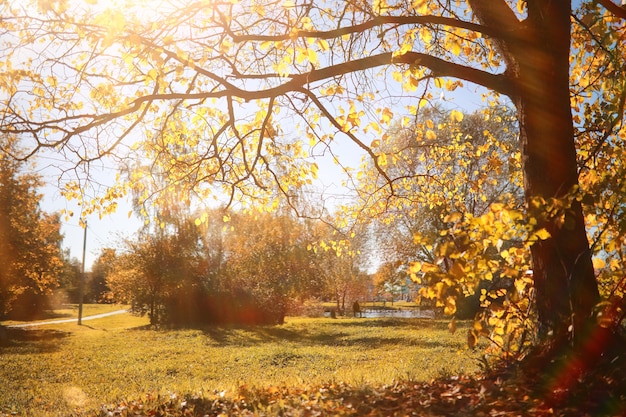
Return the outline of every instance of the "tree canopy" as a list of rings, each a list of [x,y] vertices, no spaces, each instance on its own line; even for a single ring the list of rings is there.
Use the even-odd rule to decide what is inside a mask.
[[[142,204],[159,203],[160,190],[174,189],[191,200],[206,200],[220,193],[227,195],[227,204],[245,200],[263,208],[277,207],[279,196],[299,211],[298,191],[319,174],[313,155],[335,155],[339,144],[347,141],[358,147],[372,163],[368,174],[380,176],[380,190],[394,197],[402,185],[387,169],[394,153],[386,154],[387,130],[396,120],[408,125],[443,92],[463,86],[485,86],[484,99],[491,104],[509,100],[515,106],[519,129],[519,147],[525,194],[524,227],[527,245],[531,252],[538,317],[545,333],[573,339],[581,337],[600,298],[591,253],[603,246],[612,257],[611,274],[621,273],[623,266],[616,244],[624,237],[620,219],[624,183],[608,172],[621,172],[623,159],[625,83],[624,46],[626,12],[608,0],[574,2],[531,0],[298,1],[186,1],[172,2],[130,1],[118,6],[100,5],[96,0],[4,2],[0,27],[3,77],[0,81],[3,104],[0,132],[19,136],[28,152],[14,157],[28,158],[42,152],[60,152],[70,165],[62,167],[64,194],[79,199],[86,210],[115,208],[114,199],[133,189]],[[84,192],[91,167],[109,160],[128,166],[118,184],[88,198]],[[158,187],[146,186],[152,176],[134,168],[148,162]],[[501,220],[504,207],[493,205],[490,212]],[[594,238],[591,247],[587,235],[586,220]],[[453,118],[460,121],[464,113],[454,108]],[[369,216],[368,210],[358,210],[354,215]]]

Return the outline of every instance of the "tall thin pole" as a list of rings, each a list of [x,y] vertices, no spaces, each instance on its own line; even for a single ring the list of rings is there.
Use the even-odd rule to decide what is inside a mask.
[[[84,231],[84,235],[83,248],[82,259],[81,274],[79,284],[79,297],[78,320],[78,325],[82,325],[83,300],[84,298],[85,273],[85,257],[86,253],[87,233],[87,223],[85,220]]]

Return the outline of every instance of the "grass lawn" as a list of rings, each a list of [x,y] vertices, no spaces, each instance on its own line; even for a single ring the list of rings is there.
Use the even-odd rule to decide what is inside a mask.
[[[86,322],[82,327],[72,324],[49,325],[28,329],[12,329],[8,331],[9,339],[0,345],[0,413],[16,413],[21,416],[65,415],[90,411],[91,416],[103,406],[153,395],[235,396],[244,388],[276,386],[307,386],[331,382],[344,382],[357,386],[388,384],[400,380],[428,381],[438,376],[475,372],[477,368],[477,354],[465,349],[466,326],[462,322],[456,334],[449,334],[446,321],[413,319],[287,318],[285,325],[241,328],[226,327],[197,330],[155,330],[148,328],[146,319],[124,314]]]

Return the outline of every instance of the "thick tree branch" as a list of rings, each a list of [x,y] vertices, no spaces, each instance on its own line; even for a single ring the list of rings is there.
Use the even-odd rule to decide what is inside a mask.
[[[130,107],[108,114],[98,116],[94,123],[88,126],[100,125],[106,122],[129,114],[139,109],[140,105],[147,101],[170,100],[201,100],[213,98],[238,97],[248,101],[275,97],[295,91],[299,91],[304,85],[333,78],[338,76],[392,64],[403,64],[426,67],[433,71],[435,76],[442,76],[457,78],[480,85],[506,95],[510,95],[513,90],[510,79],[504,74],[494,74],[481,70],[447,61],[424,53],[410,52],[395,57],[390,52],[353,60],[304,73],[295,75],[288,81],[278,86],[260,90],[245,90],[228,83],[220,90],[192,93],[185,92],[177,93],[159,93],[139,97],[132,101]]]
[[[626,19],[626,9],[623,8],[614,3],[610,0],[597,0],[600,4],[610,12],[616,16],[622,19]]]
[[[402,64],[425,67],[431,70],[435,76],[453,77],[474,83],[508,96],[513,93],[513,82],[507,75],[490,73],[470,67],[454,63],[426,54],[415,52],[408,52],[399,56],[395,56],[390,52],[354,60],[292,76],[291,80],[275,87],[259,90],[244,90],[229,83],[221,84],[222,89],[205,92],[155,93],[139,97],[132,101],[129,106],[116,112],[96,116],[92,115],[74,116],[78,118],[90,118],[94,121],[78,127],[73,131],[67,133],[58,143],[66,141],[69,136],[73,136],[138,111],[144,103],[157,101],[182,100],[190,101],[195,100],[203,100],[211,98],[227,98],[238,97],[248,101],[275,97],[302,90],[305,85],[316,82],[330,79],[339,76],[387,65]],[[214,80],[222,81],[220,77],[210,77]]]
[[[505,0],[468,0],[468,3],[477,19],[486,27],[496,31],[496,35],[492,36],[495,46],[502,57],[509,71],[516,72],[516,66],[511,48],[520,43],[518,37],[522,28],[522,24]]]
[[[510,97],[514,94],[515,89],[513,80],[507,74],[495,74],[474,68],[444,60],[427,54],[415,52],[408,52],[403,55],[392,58],[392,63],[397,64],[402,63],[412,65],[425,67],[431,70],[435,76],[440,76],[451,77],[463,80],[480,85]]]

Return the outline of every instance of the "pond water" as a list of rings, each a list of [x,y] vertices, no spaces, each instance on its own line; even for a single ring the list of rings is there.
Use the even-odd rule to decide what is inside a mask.
[[[370,310],[366,309],[362,313],[362,318],[379,318],[383,317],[398,318],[424,318],[433,319],[435,316],[433,310],[426,310],[408,309],[402,310],[388,309],[374,309]],[[330,317],[330,312],[326,312],[324,315],[327,317]],[[352,316],[351,310],[347,315]]]
[[[397,318],[427,318],[431,319],[434,318],[434,312],[430,310],[421,310],[408,309],[404,310],[363,310],[363,317],[368,318],[390,317]]]

